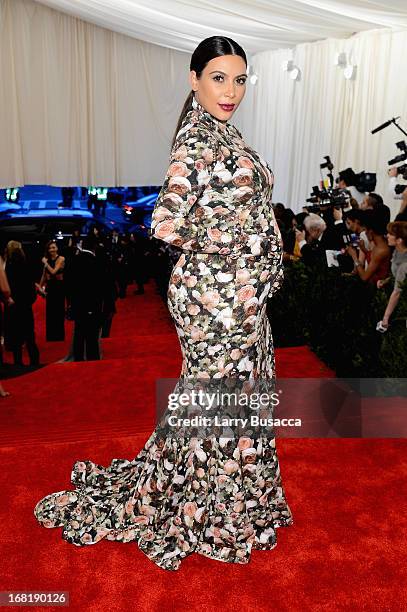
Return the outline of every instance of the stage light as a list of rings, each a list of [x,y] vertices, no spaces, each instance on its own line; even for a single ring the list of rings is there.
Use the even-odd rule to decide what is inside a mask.
[[[335,53],[334,64],[335,65],[341,68],[345,68],[347,65],[347,56],[345,52]]]
[[[301,79],[301,70],[295,65],[293,60],[287,60],[282,63],[282,70],[288,72],[290,79],[298,81]]]
[[[335,65],[343,70],[344,79],[351,80],[355,79],[357,70],[357,66],[352,64],[350,60],[345,52],[339,52],[335,54],[334,61],[334,65]]]
[[[293,80],[299,81],[301,77],[301,72],[299,68],[298,67],[294,67],[289,73],[289,77]]]
[[[6,191],[6,201],[15,203],[19,201],[19,188],[7,188]]]
[[[350,80],[354,80],[356,76],[357,68],[357,66],[355,65],[348,65],[344,70],[344,75],[345,79]]]
[[[282,70],[288,72],[292,71],[294,67],[294,63],[293,60],[287,60],[282,63]]]
[[[97,199],[100,200],[106,200],[107,198],[108,188],[100,187],[98,188],[97,189]]]
[[[248,68],[247,72],[248,78],[250,83],[254,85],[257,83],[258,77],[258,76],[254,69],[252,65],[249,65]]]

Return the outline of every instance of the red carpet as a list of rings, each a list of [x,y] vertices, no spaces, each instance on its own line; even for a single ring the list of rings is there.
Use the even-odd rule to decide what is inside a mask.
[[[249,566],[236,566],[213,561],[194,554],[186,559],[178,572],[164,572],[148,560],[133,544],[103,541],[92,547],[76,548],[61,539],[60,529],[47,530],[38,525],[32,513],[36,502],[46,494],[69,487],[70,471],[75,460],[88,458],[106,465],[114,458],[134,458],[154,426],[155,378],[178,376],[181,355],[167,310],[151,285],[144,296],[132,296],[119,301],[111,338],[103,340],[103,362],[51,364],[35,372],[4,382],[12,397],[0,401],[1,417],[0,441],[2,502],[0,513],[1,566],[0,590],[70,591],[70,610],[80,611],[259,610],[293,611],[372,610],[407,610],[406,585],[406,514],[400,511],[406,496],[406,443],[404,439],[282,439],[277,442],[285,491],[294,516],[295,525],[278,530],[278,546],[271,552],[254,551]],[[276,350],[277,369],[280,377],[332,377],[332,373],[305,347]],[[44,343],[43,302],[36,303],[36,327],[43,363],[62,358],[69,348],[69,334],[65,343]]]

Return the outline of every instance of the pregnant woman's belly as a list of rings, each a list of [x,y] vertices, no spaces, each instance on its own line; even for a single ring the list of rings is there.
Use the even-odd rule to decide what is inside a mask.
[[[196,375],[200,374],[233,376],[239,373],[251,373],[256,366],[256,354],[261,345],[267,342],[269,327],[266,314],[266,301],[273,288],[273,280],[277,277],[281,267],[281,252],[272,252],[268,257],[245,257],[233,258],[215,255],[190,253],[181,255],[172,272],[169,283],[168,296],[168,306],[175,323],[180,340],[184,358],[183,370]]]

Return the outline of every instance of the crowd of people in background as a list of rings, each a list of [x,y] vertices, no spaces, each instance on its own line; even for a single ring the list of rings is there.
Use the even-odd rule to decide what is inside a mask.
[[[332,204],[316,206],[310,212],[305,206],[302,213],[296,214],[281,203],[274,204],[275,215],[283,238],[285,261],[301,261],[309,267],[334,265],[339,267],[343,274],[356,275],[362,282],[371,283],[380,290],[394,278],[394,287],[382,320],[377,323],[377,331],[384,332],[388,329],[390,317],[399,301],[402,285],[407,276],[407,187],[402,196],[399,211],[392,222],[390,209],[384,202],[382,197],[376,193],[359,194],[358,200],[351,195],[348,206],[336,206]]]
[[[116,300],[126,298],[129,283],[135,282],[135,295],[144,294],[144,283],[151,277],[155,278],[159,292],[165,299],[171,270],[180,255],[180,250],[150,236],[144,226],[134,233],[120,233],[115,230],[105,236],[95,223],[86,236],[76,229],[66,244],[59,240],[51,240],[47,243],[41,263],[42,273],[40,278],[35,278],[33,262],[29,260],[20,242],[12,240],[8,242],[0,261],[0,365],[3,361],[3,348],[11,352],[15,366],[24,367],[23,350],[25,345],[30,366],[40,366],[40,353],[36,342],[33,307],[38,296],[46,300],[46,341],[52,342],[65,340],[65,321],[70,318],[74,323],[70,349],[63,361],[97,360],[101,358],[100,339],[109,337],[116,306]],[[407,275],[407,188],[403,193],[399,211],[394,221],[390,222],[390,210],[378,193],[361,193],[353,186],[339,184],[350,191],[349,205],[345,206],[332,205],[307,207],[297,214],[280,202],[273,205],[275,216],[283,237],[284,263],[301,260],[309,267],[335,265],[344,273],[358,276],[361,282],[372,283],[380,290],[394,278],[394,288],[383,316],[377,327],[378,331],[385,332],[400,296],[401,286]],[[0,384],[0,397],[8,394]]]
[[[124,299],[128,293],[130,283],[135,283],[134,295],[144,294],[144,285],[150,276],[156,276],[160,287],[160,270],[162,265],[158,260],[169,260],[160,250],[159,241],[148,236],[145,227],[134,233],[120,233],[115,230],[105,236],[95,224],[86,236],[76,229],[66,243],[61,240],[50,240],[46,245],[41,263],[42,273],[38,279],[32,270],[38,269],[37,262],[32,261],[20,242],[13,240],[8,242],[0,259],[0,335],[2,339],[0,354],[0,365],[4,360],[4,350],[12,353],[14,365],[19,368],[36,367],[40,365],[40,353],[36,341],[33,305],[37,299],[45,299],[45,333],[47,342],[65,341],[65,323],[68,318],[74,322],[73,331],[69,352],[62,361],[97,360],[101,358],[100,339],[109,337],[117,299]],[[23,352],[25,346],[29,363],[25,363]],[[8,393],[0,386],[0,396]]]

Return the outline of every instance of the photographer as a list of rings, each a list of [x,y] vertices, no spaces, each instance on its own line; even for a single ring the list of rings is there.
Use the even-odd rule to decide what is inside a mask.
[[[328,228],[324,220],[317,214],[313,213],[309,213],[304,219],[303,223],[305,230],[296,230],[296,240],[303,260],[306,265],[315,265],[319,263],[326,264],[326,250],[334,250],[339,251],[344,247],[342,236],[333,228]]]
[[[381,215],[374,211],[365,211],[361,222],[369,240],[374,247],[366,253],[366,258],[367,266],[365,269],[365,264],[359,257],[358,250],[353,246],[347,246],[346,251],[352,258],[354,262],[354,273],[358,275],[361,280],[376,284],[378,280],[384,279],[389,275],[391,252],[389,246],[384,236],[385,232],[385,226],[382,220]]]
[[[348,190],[353,198],[358,202],[359,206],[361,205],[364,197],[365,193],[361,192],[357,189],[355,185],[357,181],[356,175],[352,168],[347,168],[339,173],[338,188]]]
[[[393,221],[400,212],[402,204],[402,196],[396,193],[395,189],[397,184],[401,182],[398,178],[399,171],[397,166],[392,166],[388,171],[389,180],[388,187],[389,205],[391,213],[391,217],[390,220]],[[407,188],[407,182],[406,184],[406,190]]]

